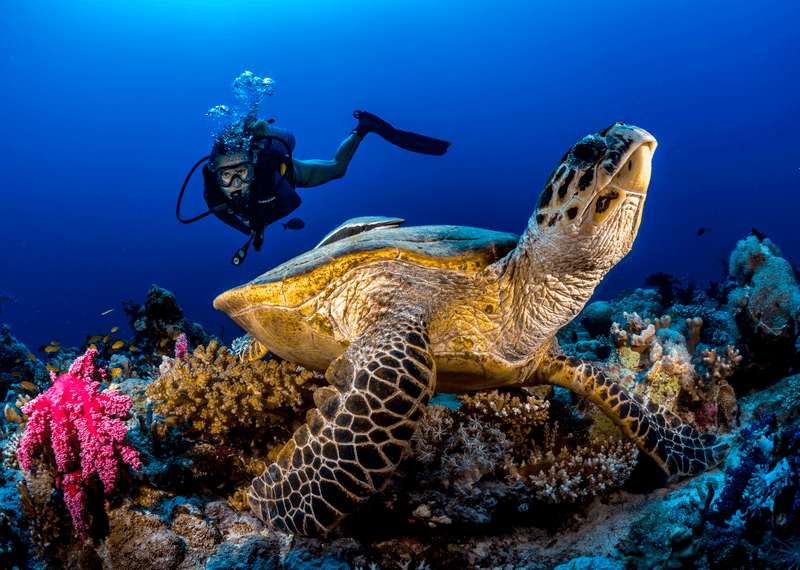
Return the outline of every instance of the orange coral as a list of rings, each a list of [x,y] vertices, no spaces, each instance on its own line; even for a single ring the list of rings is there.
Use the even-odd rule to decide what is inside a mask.
[[[302,418],[299,412],[312,407],[311,396],[322,380],[311,372],[290,363],[276,360],[243,362],[225,347],[213,340],[206,349],[202,345],[183,361],[177,361],[155,382],[147,387],[147,395],[154,403],[154,411],[158,414],[167,417],[172,424],[189,424],[205,438],[227,438],[232,430],[245,428],[251,440],[273,426],[291,430]]]

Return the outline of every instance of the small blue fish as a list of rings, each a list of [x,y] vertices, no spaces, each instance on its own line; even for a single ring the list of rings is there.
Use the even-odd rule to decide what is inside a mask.
[[[297,230],[301,229],[305,226],[305,222],[298,218],[292,218],[286,223],[280,223],[283,227],[284,231],[288,228],[288,229]]]

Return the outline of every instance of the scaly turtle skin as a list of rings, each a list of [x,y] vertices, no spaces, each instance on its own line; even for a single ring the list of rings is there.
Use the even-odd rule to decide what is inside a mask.
[[[247,499],[257,516],[281,531],[322,536],[372,495],[384,489],[412,437],[417,422],[435,390],[464,391],[504,386],[528,386],[546,383],[568,388],[595,403],[646,453],[669,474],[697,474],[724,459],[727,446],[682,424],[671,412],[631,396],[592,365],[559,353],[554,334],[578,314],[601,279],[631,248],[640,223],[656,140],[638,127],[618,123],[578,141],[563,157],[544,185],[534,213],[523,236],[455,226],[388,228],[346,237],[302,255],[215,299],[214,306],[230,315],[262,345],[280,357],[325,373],[331,385],[315,392],[316,407],[266,471],[254,480]]]

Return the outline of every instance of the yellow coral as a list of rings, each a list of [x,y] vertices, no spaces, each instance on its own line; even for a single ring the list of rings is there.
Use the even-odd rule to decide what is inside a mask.
[[[648,392],[651,401],[674,411],[677,397],[681,389],[680,376],[671,376],[663,372],[659,371],[650,378],[648,382]]]
[[[619,360],[623,367],[634,371],[639,365],[641,354],[633,350],[630,347],[624,346],[619,348],[617,353]]]
[[[258,436],[257,431],[278,426],[293,430],[293,421],[302,421],[297,412],[311,406],[311,393],[318,387],[313,373],[290,363],[273,360],[266,362],[262,360],[242,362],[236,355],[212,340],[207,349],[200,345],[185,361],[178,360],[155,382],[147,387],[147,395],[154,403],[154,411],[168,419],[171,424],[187,423],[207,438],[225,438],[231,429],[246,428],[251,437]]]
[[[605,439],[610,439],[616,441],[627,440],[627,436],[622,431],[608,416],[597,408],[593,406],[592,415],[592,425],[589,431],[590,439],[597,441]]]

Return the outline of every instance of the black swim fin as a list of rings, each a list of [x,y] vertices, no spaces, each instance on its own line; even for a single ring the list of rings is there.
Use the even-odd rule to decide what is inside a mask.
[[[354,117],[359,120],[359,131],[374,132],[392,144],[409,151],[424,154],[440,156],[445,154],[451,143],[422,135],[396,129],[385,121],[370,113],[362,111],[354,111]]]

